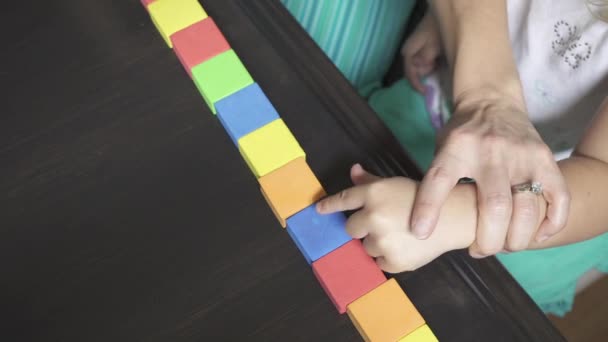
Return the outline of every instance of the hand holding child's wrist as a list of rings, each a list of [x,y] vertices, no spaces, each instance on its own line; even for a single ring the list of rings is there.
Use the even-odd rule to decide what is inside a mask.
[[[477,203],[475,186],[470,184],[463,184],[455,187],[450,194],[446,202],[442,208],[436,230],[434,233],[437,237],[440,243],[446,251],[467,248],[474,242],[477,222]]]

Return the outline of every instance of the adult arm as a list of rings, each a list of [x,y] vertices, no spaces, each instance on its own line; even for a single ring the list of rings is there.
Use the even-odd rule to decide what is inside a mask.
[[[549,149],[544,143],[528,118],[520,80],[510,45],[508,30],[506,1],[502,0],[477,1],[471,0],[432,0],[430,8],[438,23],[445,54],[453,72],[454,115],[441,133],[436,155],[418,190],[410,223],[414,234],[423,239],[432,235],[442,206],[460,178],[467,177],[475,179],[477,185],[478,211],[476,238],[470,249],[471,255],[481,257],[497,253],[502,249],[519,250],[526,247],[529,240],[536,234],[536,241],[542,241],[559,232],[567,221],[570,199],[567,186]],[[542,182],[549,206],[541,227],[538,231],[532,230],[532,216],[524,213],[536,211],[537,206],[524,196],[511,196],[511,186],[532,181]]]

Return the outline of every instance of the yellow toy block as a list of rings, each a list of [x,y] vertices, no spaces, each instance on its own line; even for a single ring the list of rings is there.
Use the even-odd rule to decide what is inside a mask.
[[[381,285],[351,303],[347,307],[347,313],[353,323],[365,341],[372,342],[394,342],[416,330],[426,323],[417,310],[403,291],[395,279],[390,279]]]
[[[405,337],[399,340],[398,342],[438,342],[438,340],[428,326],[425,324],[417,329],[413,332]]]
[[[262,127],[242,137],[238,141],[239,151],[256,177],[259,178],[285,165],[295,159],[301,157],[305,157],[305,153],[285,124],[282,119],[277,119]]]
[[[164,39],[168,46],[172,48],[172,43],[170,37],[172,34],[206,18],[207,15],[197,0],[156,0],[148,5],[148,11],[154,24]]]

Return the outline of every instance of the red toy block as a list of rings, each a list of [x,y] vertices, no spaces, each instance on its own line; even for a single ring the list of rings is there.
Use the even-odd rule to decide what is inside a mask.
[[[227,51],[231,48],[225,38],[216,25],[212,18],[208,17],[207,18],[191,25],[171,35],[171,39],[175,53],[191,78],[192,76],[191,69],[209,59],[223,52]]]
[[[312,263],[313,271],[321,285],[340,313],[346,312],[347,305],[374,289],[386,281],[386,277],[371,257],[367,254],[359,240],[352,240]]]

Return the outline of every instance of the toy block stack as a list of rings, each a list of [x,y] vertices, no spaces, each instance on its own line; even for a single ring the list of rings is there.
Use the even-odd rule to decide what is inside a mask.
[[[327,194],[306,161],[306,154],[260,87],[253,79],[212,18],[208,16],[197,0],[140,0],[166,44],[173,49],[186,72],[193,81],[212,113],[216,115],[258,181],[263,195],[280,224],[288,233],[312,269],[313,273],[340,314],[346,312],[365,341],[384,341],[429,342],[437,340],[418,311],[394,279],[387,279],[375,262],[365,251],[360,241],[349,236],[345,229],[346,217],[341,213],[322,215],[315,210],[315,203]]]

